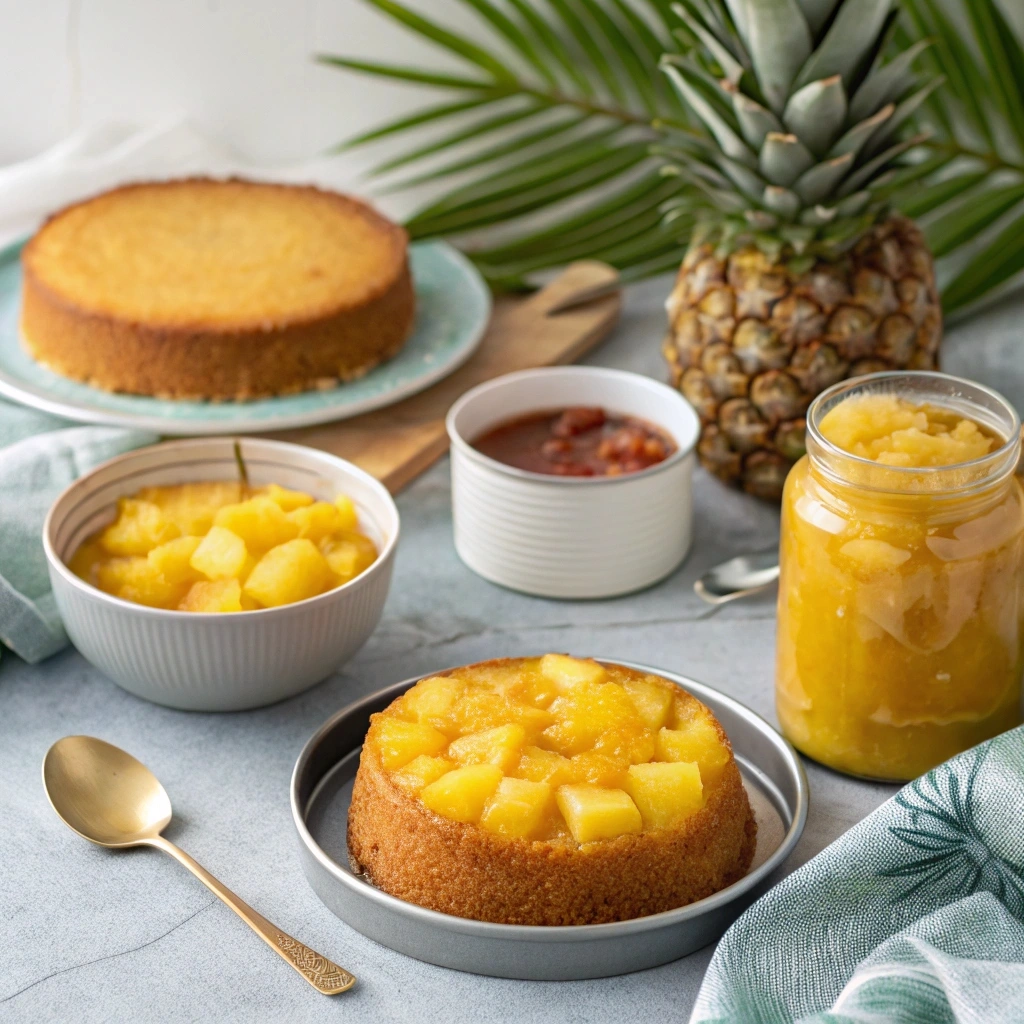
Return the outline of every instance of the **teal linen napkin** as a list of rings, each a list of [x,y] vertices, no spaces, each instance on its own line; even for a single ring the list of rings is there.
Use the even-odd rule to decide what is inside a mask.
[[[28,662],[35,663],[61,650],[68,642],[53,599],[42,541],[42,525],[53,501],[67,485],[102,462],[137,447],[155,442],[159,438],[144,431],[95,426],[72,426],[55,417],[0,401],[0,641]]]
[[[717,948],[699,994],[690,1023],[781,1024],[1019,1024],[1024,1021],[1024,725],[961,754],[918,779],[763,896],[734,923]]]

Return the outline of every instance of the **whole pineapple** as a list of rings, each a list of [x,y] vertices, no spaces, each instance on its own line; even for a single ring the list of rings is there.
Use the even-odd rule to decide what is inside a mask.
[[[891,0],[683,0],[677,7],[690,48],[685,57],[667,56],[662,64],[686,103],[708,129],[707,138],[678,134],[677,169],[693,182],[703,199],[699,222],[667,305],[671,328],[663,348],[675,382],[702,418],[699,455],[705,468],[759,496],[777,499],[790,465],[804,453],[804,413],[815,394],[845,377],[886,369],[935,369],[942,322],[931,255],[917,226],[889,210],[883,188],[895,161],[922,139],[901,137],[901,128],[937,82],[919,88],[909,68],[921,44],[883,64],[879,53],[895,16]]]

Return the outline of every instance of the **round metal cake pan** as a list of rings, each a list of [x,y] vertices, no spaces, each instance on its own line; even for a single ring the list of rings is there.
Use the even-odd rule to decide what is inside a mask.
[[[682,908],[627,921],[594,925],[557,927],[506,925],[465,919],[422,908],[384,893],[352,870],[347,856],[346,827],[349,794],[370,715],[382,710],[422,677],[410,678],[362,699],[339,711],[307,742],[297,761],[291,781],[291,809],[299,837],[302,868],[316,894],[335,915],[362,934],[394,950],[435,965],[478,974],[525,980],[576,980],[612,976],[654,967],[684,956],[718,939],[735,918],[773,882],[772,876],[794,849],[804,827],[809,802],[806,776],[795,750],[764,719],[732,698],[686,677],[642,664],[615,662],[663,677],[686,689],[711,709],[730,737],[759,824],[758,847],[751,870],[739,881],[712,896]]]

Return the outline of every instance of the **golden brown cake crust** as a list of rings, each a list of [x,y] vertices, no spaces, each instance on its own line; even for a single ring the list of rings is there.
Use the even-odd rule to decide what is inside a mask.
[[[575,844],[508,839],[435,814],[393,782],[373,751],[364,746],[351,800],[348,824],[348,843],[353,865],[384,891],[405,900],[447,914],[491,922],[532,925],[582,925],[624,920],[674,909],[706,897],[742,878],[749,869],[756,847],[756,825],[736,762],[730,761],[704,806],[676,829],[644,832],[579,846]],[[517,659],[502,659],[487,664],[506,665]]]
[[[127,185],[57,212],[26,246],[22,256],[24,276],[21,330],[31,356],[56,372],[106,390],[185,399],[247,399],[325,387],[356,378],[397,353],[411,333],[415,303],[404,231],[357,199],[311,187],[256,183],[239,180],[190,179],[168,182]],[[232,256],[224,292],[218,293],[216,265],[190,284],[193,296],[176,304],[153,287],[153,311],[147,310],[144,287],[134,307],[103,279],[103,267],[62,265],[63,255],[75,256],[75,242],[85,236],[92,240],[111,203],[125,228],[118,202],[147,202],[171,189],[177,205],[194,200],[199,212],[216,217],[216,197],[231,189],[231,203],[258,202],[270,228],[290,210],[301,212],[305,221],[323,223],[323,237],[312,239],[329,253],[339,245],[329,234],[349,227],[367,250],[365,260],[351,252],[351,280],[335,281],[337,270],[321,271],[312,256],[308,273],[291,260],[277,280],[275,263],[245,269],[254,284],[250,295],[240,297],[236,314],[231,306],[241,273]],[[266,280],[282,298],[276,305],[266,299]],[[131,256],[145,267],[146,254],[133,248]],[[96,300],[89,294],[90,273],[98,283]],[[151,261],[162,270],[160,254]],[[296,279],[290,294],[288,273]]]

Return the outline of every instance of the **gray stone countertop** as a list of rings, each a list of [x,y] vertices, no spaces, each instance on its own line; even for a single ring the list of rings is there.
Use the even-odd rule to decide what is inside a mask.
[[[650,971],[585,982],[533,983],[479,977],[426,965],[379,946],[338,921],[316,898],[301,873],[287,795],[290,773],[302,745],[328,716],[357,697],[404,678],[491,657],[557,650],[644,662],[684,673],[723,690],[773,721],[774,597],[766,596],[712,612],[695,597],[691,584],[706,568],[733,553],[765,547],[776,540],[777,513],[697,472],[694,548],[681,569],[663,583],[638,595],[598,602],[554,602],[511,593],[477,578],[457,560],[451,540],[448,466],[442,462],[399,496],[404,533],[383,621],[367,645],[342,671],[303,695],[269,708],[237,714],[198,714],[165,709],[125,694],[71,650],[31,668],[5,652],[0,674],[0,1022],[320,1022],[558,1022],[686,1020],[713,948]],[[182,867],[155,850],[109,852],[87,844],[60,823],[48,805],[39,780],[42,757],[51,742],[71,732],[98,735],[133,752],[162,779],[176,811],[168,836],[280,927],[336,960],[360,978],[357,989],[332,1001],[312,991]],[[944,367],[996,386],[1021,407],[1024,396],[1018,301],[1007,301],[949,333]],[[807,763],[812,800],[806,830],[785,870],[801,865],[891,795],[893,788],[854,781]],[[659,348],[665,280],[631,289],[620,327],[589,361],[664,377]]]

